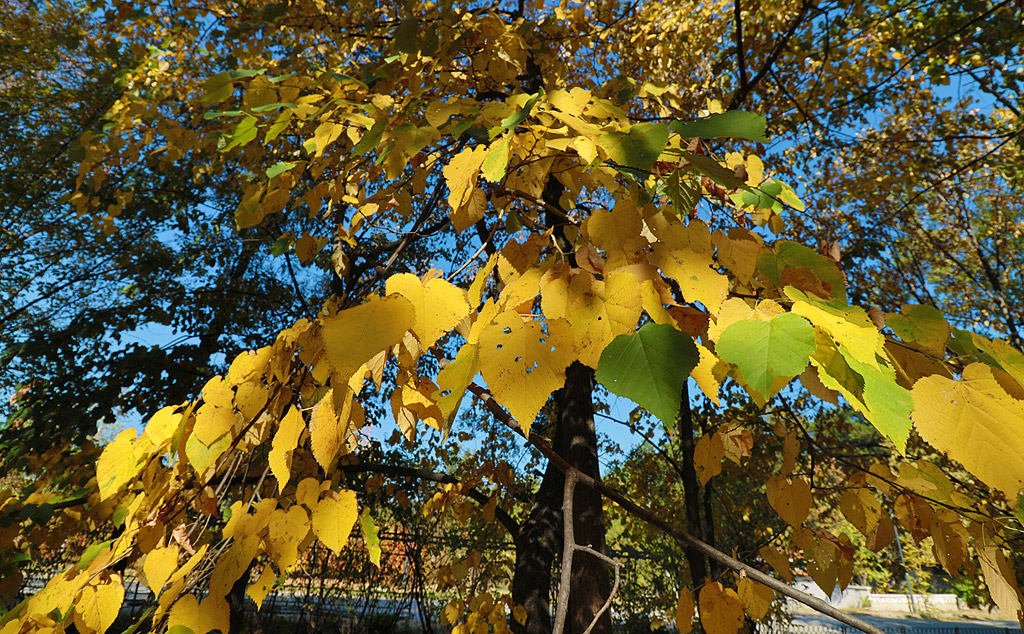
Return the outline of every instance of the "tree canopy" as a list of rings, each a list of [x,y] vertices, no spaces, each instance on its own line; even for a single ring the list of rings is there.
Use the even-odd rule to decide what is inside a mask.
[[[23,27],[3,24],[4,117],[3,198],[4,387],[12,393],[0,439],[10,486],[0,501],[0,595],[15,597],[24,564],[76,534],[98,538],[0,621],[0,634],[42,631],[106,632],[116,620],[131,578],[158,595],[141,626],[177,634],[253,630],[245,603],[260,605],[322,546],[340,557],[358,537],[374,565],[381,567],[380,533],[402,488],[439,487],[417,503],[420,514],[502,535],[508,556],[490,563],[473,554],[437,573],[447,626],[460,632],[609,632],[619,570],[612,546],[659,539],[678,565],[650,606],[670,609],[679,630],[729,634],[766,615],[777,591],[825,612],[830,607],[786,585],[798,566],[826,590],[851,583],[856,547],[834,524],[840,515],[876,553],[901,530],[925,541],[948,576],[978,580],[1001,610],[1024,620],[1019,582],[1024,478],[1024,387],[1019,82],[1024,81],[1019,10],[1010,3],[900,5],[862,2],[454,3],[109,1],[10,5]],[[629,422],[651,444],[601,479],[602,428],[615,398],[636,403]],[[100,448],[91,438],[99,423],[135,411],[146,418]],[[132,343],[147,327],[170,333],[164,347]]]

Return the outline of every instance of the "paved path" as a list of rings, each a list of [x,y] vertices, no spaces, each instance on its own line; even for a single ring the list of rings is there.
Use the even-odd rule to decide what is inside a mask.
[[[1021,634],[1020,624],[1015,621],[1005,621],[970,619],[946,620],[912,617],[876,616],[857,612],[857,617],[877,627],[893,632],[904,630],[909,634],[913,632],[948,632],[952,634],[958,630],[965,630],[974,634],[1002,634],[1006,632]],[[854,631],[848,626],[827,616],[818,614],[794,614],[792,624],[809,628],[815,628]]]

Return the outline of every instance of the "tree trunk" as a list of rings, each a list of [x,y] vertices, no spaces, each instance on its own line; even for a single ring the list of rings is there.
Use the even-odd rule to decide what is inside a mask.
[[[682,389],[681,407],[677,419],[676,429],[682,455],[682,478],[684,490],[684,505],[687,521],[687,530],[693,537],[704,540],[700,503],[700,486],[694,463],[695,441],[694,437],[695,431],[689,399],[688,387],[685,382]],[[707,565],[704,555],[693,547],[687,547],[685,554],[690,570],[692,583],[695,589],[703,585],[708,575]]]
[[[516,634],[550,634],[552,627],[550,603],[552,570],[555,555],[560,546],[561,528],[561,501],[564,479],[563,474],[549,462],[529,516],[515,540],[516,560],[512,585],[512,597],[515,604],[523,606],[526,611],[526,621],[523,625],[513,618],[512,631]],[[558,447],[556,430],[556,452]]]
[[[600,477],[592,395],[594,384],[594,372],[588,367],[575,361],[568,369],[566,385],[555,394],[558,411],[558,425],[564,440],[562,455],[571,465],[598,481]],[[571,634],[583,634],[610,594],[610,570],[603,561],[586,552],[577,551],[573,558],[567,631]],[[575,489],[573,504],[573,527],[576,544],[588,546],[601,553],[606,553],[604,518],[601,494],[580,483]],[[592,631],[595,634],[611,634],[612,627],[610,610],[603,613]]]
[[[552,629],[550,598],[553,562],[561,547],[561,511],[564,476],[558,469],[549,463],[529,517],[516,540],[516,563],[512,586],[513,602],[526,608],[527,620],[523,626],[513,619],[512,630],[517,634],[549,634]],[[595,479],[600,477],[593,413],[592,393],[594,385],[593,370],[576,362],[567,371],[566,385],[554,395],[558,411],[552,447],[570,464]],[[577,551],[574,556],[566,634],[583,634],[610,593],[610,572],[606,564],[588,553]],[[602,499],[599,493],[581,484],[576,487],[573,501],[574,531],[577,544],[589,546],[602,553],[606,551]],[[606,611],[592,630],[594,634],[611,634],[611,611]]]

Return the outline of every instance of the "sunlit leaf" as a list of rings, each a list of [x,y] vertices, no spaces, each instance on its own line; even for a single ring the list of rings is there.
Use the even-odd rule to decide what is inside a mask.
[[[601,356],[596,373],[597,380],[611,392],[629,399],[645,408],[670,427],[674,427],[676,415],[681,404],[681,390],[691,371],[697,364],[699,355],[691,337],[667,325],[647,323],[635,333],[617,336],[605,349]]]

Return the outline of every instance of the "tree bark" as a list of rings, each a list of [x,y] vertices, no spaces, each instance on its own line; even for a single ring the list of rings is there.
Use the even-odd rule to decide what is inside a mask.
[[[562,454],[568,463],[596,480],[600,478],[592,394],[594,386],[594,372],[577,361],[568,368],[566,385],[555,394],[558,411],[558,427],[563,436],[564,448]],[[587,552],[577,551],[573,557],[567,631],[572,634],[582,634],[591,623],[610,593],[610,571],[605,563]],[[604,517],[601,493],[588,486],[576,486],[573,498],[573,527],[576,544],[590,547],[601,553],[606,553]],[[595,634],[611,634],[611,612],[604,612],[591,632]]]
[[[512,629],[516,634],[549,634],[552,630],[550,598],[553,563],[561,545],[561,499],[564,483],[563,473],[549,461],[529,517],[516,540],[516,562],[512,586],[513,602],[526,608],[527,618],[525,625],[513,620]],[[553,448],[567,462],[594,479],[600,478],[592,394],[594,383],[593,370],[575,361],[568,369],[566,385],[554,394],[557,411]],[[582,634],[591,623],[610,593],[610,572],[606,564],[589,553],[578,551],[573,558],[569,607],[566,634]],[[602,554],[606,552],[602,496],[588,485],[576,486],[573,498],[573,525],[577,544],[591,547]],[[592,632],[596,634],[611,634],[611,615],[607,610],[597,622]]]
[[[684,505],[687,522],[687,531],[698,540],[703,540],[703,529],[700,504],[700,485],[697,477],[694,460],[695,443],[694,436],[695,432],[689,400],[688,387],[685,382],[682,389],[681,407],[677,419],[676,431],[678,435],[682,457],[682,476],[684,491]],[[704,584],[708,574],[707,565],[704,555],[694,548],[687,546],[685,554],[690,570],[692,583],[696,589]]]
[[[558,551],[561,534],[561,495],[564,479],[562,472],[549,461],[541,484],[535,497],[534,505],[527,520],[522,526],[515,540],[516,560],[512,584],[512,597],[515,604],[523,606],[526,611],[526,623],[520,624],[514,617],[511,629],[516,634],[549,634],[552,630],[550,598],[552,571],[555,555]],[[560,449],[556,432],[555,451]]]

